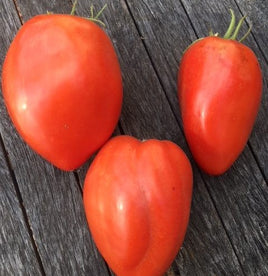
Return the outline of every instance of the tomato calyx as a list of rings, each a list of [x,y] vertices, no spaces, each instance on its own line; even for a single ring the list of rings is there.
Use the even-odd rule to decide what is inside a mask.
[[[94,7],[95,6],[91,5],[90,10],[90,17],[85,17],[85,19],[86,19],[99,24],[105,27],[105,23],[99,19],[100,15],[102,14],[104,10],[107,6],[107,4],[105,4],[95,16],[94,11]],[[70,15],[75,16],[76,8],[78,1],[79,0],[75,0],[72,6],[72,8],[70,14]],[[48,16],[49,15],[53,14],[53,12],[47,11]]]
[[[95,16],[94,11],[94,7],[95,6],[91,5],[90,10],[90,17],[87,17],[85,18],[96,23],[98,23],[105,27],[105,26],[104,22],[99,19],[99,16],[103,13],[104,9],[108,6],[107,5],[106,3]],[[78,0],[74,1],[70,15],[75,15],[76,7],[78,1],[76,1]]]
[[[247,16],[243,16],[239,21],[237,25],[236,24],[236,18],[233,10],[231,8],[230,10],[231,18],[230,23],[226,32],[222,38],[231,40],[235,40],[242,42],[247,38],[251,31],[252,27],[253,26],[250,26],[247,32],[238,40],[237,40],[237,38],[238,35],[242,25],[246,17]],[[209,32],[209,36],[214,36],[218,37],[220,35],[217,33],[214,34],[212,30]]]
[[[238,26],[235,26],[236,22],[236,18],[233,10],[231,8],[230,10],[231,16],[231,20],[227,30],[223,37],[219,36],[219,34],[218,32],[214,33],[211,28],[210,32],[209,30],[209,36],[207,37],[218,37],[223,39],[232,40],[237,40],[238,42],[242,42],[247,38],[251,31],[252,27],[253,26],[250,26],[247,32],[238,40],[237,39],[238,34],[244,21],[246,17],[247,16],[243,16],[239,21],[237,25]],[[206,37],[201,37],[192,42],[184,51],[183,54],[194,44],[199,41],[205,38]]]

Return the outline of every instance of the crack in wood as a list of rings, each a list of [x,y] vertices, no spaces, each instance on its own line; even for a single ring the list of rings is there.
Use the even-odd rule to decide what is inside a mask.
[[[31,226],[28,217],[27,212],[24,205],[23,200],[16,178],[14,171],[13,171],[11,163],[8,156],[8,153],[5,148],[2,136],[0,134],[0,148],[2,148],[7,165],[13,184],[20,206],[24,220],[31,242],[33,248],[39,265],[40,269],[42,275],[45,276],[45,272],[43,264],[39,253],[37,244],[36,244]]]
[[[18,15],[19,19],[21,23],[22,26],[24,23],[23,16],[20,10],[19,6],[17,2],[17,0],[13,0],[14,5]]]

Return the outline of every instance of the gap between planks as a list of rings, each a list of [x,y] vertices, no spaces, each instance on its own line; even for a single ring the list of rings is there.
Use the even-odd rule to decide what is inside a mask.
[[[15,8],[16,11],[18,15],[18,17],[22,26],[24,23],[23,17],[18,4],[17,5],[17,0],[13,0],[13,1]]]

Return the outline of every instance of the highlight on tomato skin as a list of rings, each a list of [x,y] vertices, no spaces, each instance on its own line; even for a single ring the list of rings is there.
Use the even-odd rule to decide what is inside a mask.
[[[193,178],[191,164],[183,151],[175,144],[169,141],[161,141],[153,139],[142,142],[130,136],[120,136],[110,139],[97,154],[87,173],[84,185],[83,198],[86,215],[90,230],[97,247],[104,258],[116,275],[151,276],[163,275],[167,270],[176,256],[183,242],[188,223],[191,203]]]
[[[249,33],[248,31],[238,42],[236,39],[244,18],[240,20],[236,28],[234,24],[234,15],[232,11],[232,17],[230,25],[225,35],[221,37],[217,34],[212,33],[207,37],[199,39],[187,48],[182,58],[178,72],[178,79],[177,86],[179,102],[186,139],[195,160],[198,164],[200,168],[210,175],[220,175],[227,171],[236,160],[243,150],[248,140],[254,125],[260,105],[262,92],[262,72],[257,58],[253,51],[248,47],[241,43]]]
[[[77,16],[62,14],[46,14],[35,16],[24,24],[19,30],[10,46],[3,65],[2,82],[2,89],[5,103],[9,114],[18,132],[30,147],[47,160],[57,167],[63,170],[74,170],[80,166],[110,138],[116,126],[121,112],[123,92],[121,72],[117,56],[111,41],[103,29],[91,21]]]

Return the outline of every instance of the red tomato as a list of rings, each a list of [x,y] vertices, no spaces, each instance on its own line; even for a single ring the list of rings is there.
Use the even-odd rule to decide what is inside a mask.
[[[244,148],[252,129],[258,110],[261,98],[262,84],[262,75],[258,61],[254,53],[247,47],[238,41],[211,36],[201,39],[188,48],[182,58],[178,75],[178,94],[185,134],[189,145],[194,157],[201,168],[208,173],[214,175],[218,175],[223,173],[232,165]]]
[[[185,234],[189,217],[192,193],[192,171],[190,163],[182,150],[176,145],[170,141],[149,140],[141,142],[134,138],[127,136],[119,136],[107,142],[95,158],[86,176],[84,190],[84,204],[89,227],[99,250],[113,271],[120,276],[152,276],[163,275],[170,265],[181,247]]]
[[[64,170],[71,170],[78,167],[89,158],[91,154],[104,144],[111,135],[117,123],[120,114],[122,101],[122,84],[120,68],[116,54],[110,40],[102,29],[89,20],[75,16],[54,14],[56,15],[40,15],[33,18],[23,25],[17,34],[9,49],[3,66],[2,85],[5,102],[12,120],[18,131],[28,144],[43,157],[58,167]]]

